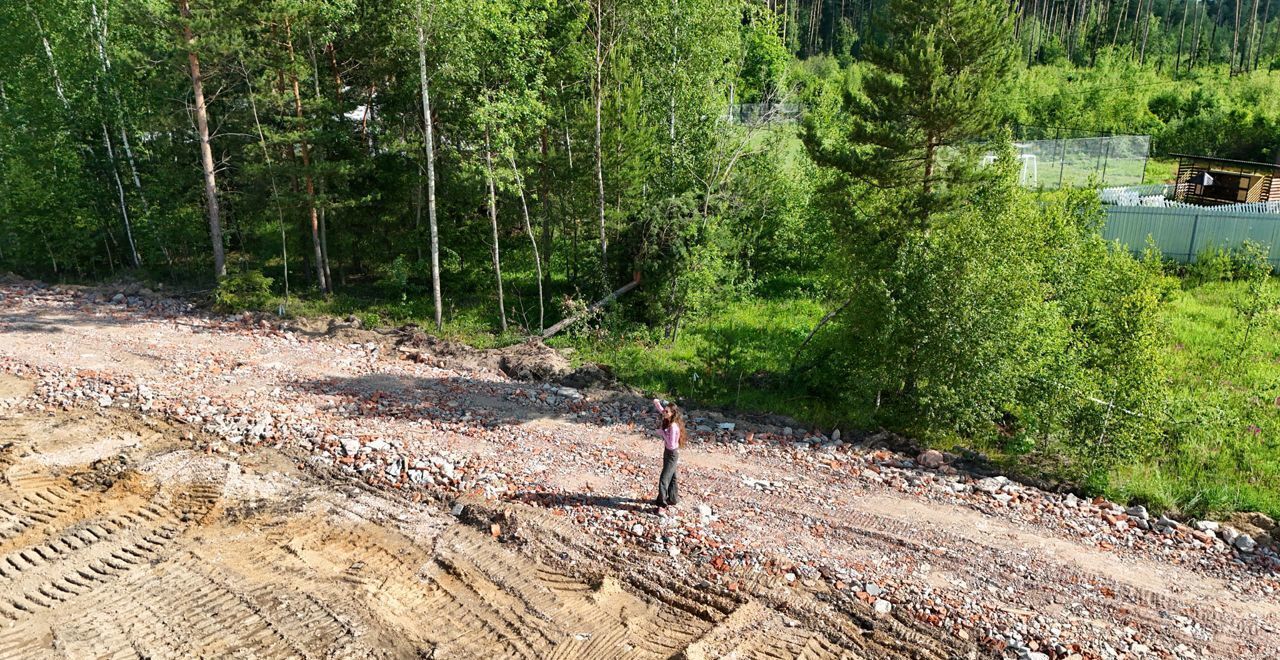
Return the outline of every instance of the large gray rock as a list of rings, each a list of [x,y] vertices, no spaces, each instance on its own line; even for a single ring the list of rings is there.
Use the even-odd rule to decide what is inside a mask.
[[[1195,521],[1194,526],[1198,531],[1211,533],[1215,532],[1219,529],[1219,525],[1217,522],[1205,520]]]
[[[937,450],[929,449],[919,454],[916,460],[917,464],[928,469],[938,469],[944,464],[945,460],[943,454]]]

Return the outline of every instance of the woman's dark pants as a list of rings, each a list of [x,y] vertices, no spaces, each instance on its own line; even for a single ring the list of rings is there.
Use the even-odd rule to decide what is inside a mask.
[[[663,464],[659,484],[657,503],[660,506],[674,505],[678,503],[678,493],[676,473],[678,457],[678,450],[665,449],[663,455]]]

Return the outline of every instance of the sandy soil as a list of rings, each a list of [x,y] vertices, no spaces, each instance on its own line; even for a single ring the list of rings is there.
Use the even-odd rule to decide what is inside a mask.
[[[173,304],[106,305],[80,293],[28,285],[7,287],[0,298],[0,657],[868,657],[1280,657],[1280,607],[1274,566],[1188,533],[1117,536],[1096,519],[1106,504],[1067,509],[1060,496],[1010,488],[1012,502],[938,493],[944,479],[880,450],[844,447],[822,453],[729,433],[703,433],[682,457],[682,507],[660,515],[647,506],[658,461],[644,401],[605,391],[575,396],[510,380],[492,359],[442,353],[402,360],[392,337],[355,332],[306,332],[248,320],[204,317]],[[451,463],[427,483],[411,467],[434,460]]]
[[[434,506],[415,505],[343,481],[301,472],[289,456],[267,447],[229,459],[191,451],[168,424],[139,422],[133,414],[93,412],[7,416],[0,424],[4,489],[0,506],[0,658],[96,658],[485,657],[586,658],[698,656],[708,644],[731,642],[745,653],[782,657],[884,657],[897,655],[895,634],[881,648],[874,635],[822,634],[767,603],[700,586],[688,577],[629,572],[611,550],[540,511],[502,512],[482,502],[464,503],[463,521]],[[522,527],[518,541],[484,532],[495,518]],[[910,652],[916,657],[946,657],[945,644],[931,641]],[[25,387],[8,378],[0,384],[7,395]],[[817,600],[796,599],[815,610],[825,608]]]

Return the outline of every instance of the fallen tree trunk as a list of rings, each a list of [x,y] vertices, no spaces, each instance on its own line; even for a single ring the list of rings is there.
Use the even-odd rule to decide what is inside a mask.
[[[846,308],[854,301],[851,297],[835,309],[827,313],[812,330],[796,350],[791,359],[791,369],[795,369],[795,364],[800,355],[820,329]]]
[[[638,286],[640,282],[640,276],[637,272],[633,281],[614,291],[604,298],[592,304],[582,313],[563,319],[545,330],[542,334],[543,339],[549,338],[565,328],[590,315],[597,310]]]

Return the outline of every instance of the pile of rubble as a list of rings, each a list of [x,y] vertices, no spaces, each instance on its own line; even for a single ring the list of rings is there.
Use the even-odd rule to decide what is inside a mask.
[[[1202,657],[1195,646],[1213,637],[1192,612],[1168,614],[1185,619],[1178,636],[1163,636],[1148,626],[1105,625],[1107,593],[1120,587],[1044,575],[1055,567],[1003,556],[975,543],[964,557],[949,549],[966,543],[869,517],[846,523],[846,499],[892,492],[922,502],[963,507],[995,520],[1114,554],[1159,562],[1227,580],[1236,596],[1275,599],[1280,586],[1275,523],[1255,516],[1248,525],[1198,521],[1184,524],[1137,507],[1035,489],[999,476],[974,475],[957,468],[958,457],[931,450],[909,456],[886,449],[881,435],[854,439],[795,428],[743,422],[712,413],[691,415],[691,455],[715,456],[716,469],[688,465],[680,477],[687,504],[660,512],[650,506],[657,455],[630,439],[655,421],[646,399],[617,393],[588,394],[564,383],[516,381],[509,374],[561,382],[572,373],[565,361],[540,372],[547,348],[535,342],[503,353],[486,353],[435,342],[418,333],[404,334],[396,351],[379,341],[333,341],[250,316],[202,316],[174,301],[13,284],[0,289],[0,331],[7,313],[54,309],[129,322],[132,336],[145,337],[149,330],[233,338],[273,359],[252,361],[232,350],[208,351],[176,341],[154,349],[164,360],[148,372],[75,369],[52,359],[0,349],[0,370],[37,380],[30,408],[122,408],[184,424],[213,440],[204,449],[232,454],[265,444],[303,452],[307,462],[387,489],[441,501],[472,494],[544,507],[637,556],[660,557],[674,570],[696,570],[732,589],[806,588],[858,599],[879,616],[909,616],[1015,657],[1046,658],[1143,656]],[[1053,613],[1008,609],[1006,593],[930,578],[939,563],[957,571],[974,562],[1000,566],[1010,584],[1060,600]],[[869,542],[895,551],[892,562],[837,551]],[[300,373],[300,362],[343,371],[342,377]],[[592,483],[609,483],[610,493],[595,493]],[[1261,630],[1275,634],[1274,622],[1260,621]]]

